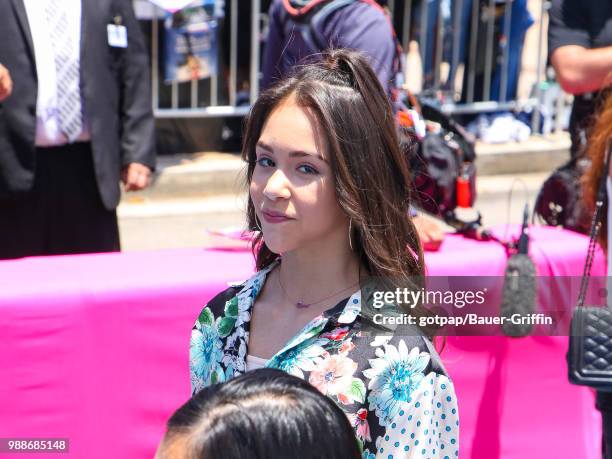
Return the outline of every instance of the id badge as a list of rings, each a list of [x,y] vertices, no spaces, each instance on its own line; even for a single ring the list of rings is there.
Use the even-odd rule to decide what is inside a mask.
[[[127,28],[123,25],[109,24],[107,26],[108,42],[109,46],[113,47],[122,48],[128,48]]]

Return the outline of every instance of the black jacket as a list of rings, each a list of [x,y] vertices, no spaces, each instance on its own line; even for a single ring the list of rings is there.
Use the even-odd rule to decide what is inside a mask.
[[[120,196],[119,184],[121,167],[131,162],[139,162],[153,168],[155,164],[154,137],[154,120],[152,115],[150,70],[143,37],[130,0],[82,0],[81,45],[81,91],[90,129],[94,164],[98,187],[105,207],[112,210],[117,206]],[[0,198],[8,198],[31,189],[36,168],[35,151],[37,84],[37,76],[33,44],[23,0],[1,0],[0,8],[0,63],[7,67],[13,80],[13,93],[0,106]],[[107,38],[107,24],[111,23],[118,17],[127,28],[128,48],[110,48]]]

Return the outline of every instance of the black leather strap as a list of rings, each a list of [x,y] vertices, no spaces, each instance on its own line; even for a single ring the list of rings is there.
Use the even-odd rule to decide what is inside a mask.
[[[595,250],[597,243],[597,238],[601,226],[602,210],[604,204],[607,200],[606,184],[609,173],[610,158],[612,150],[612,138],[606,143],[606,156],[603,170],[599,183],[594,214],[591,222],[590,237],[586,260],[578,300],[577,307],[583,307],[588,286]]]

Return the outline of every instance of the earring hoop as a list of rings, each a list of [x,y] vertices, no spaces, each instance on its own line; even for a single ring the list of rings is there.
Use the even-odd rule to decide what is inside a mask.
[[[263,234],[263,229],[262,229],[258,219],[256,215],[255,218],[255,229],[259,231],[259,232]]]
[[[350,250],[352,251],[354,250],[352,244],[352,218],[349,219],[348,237]]]

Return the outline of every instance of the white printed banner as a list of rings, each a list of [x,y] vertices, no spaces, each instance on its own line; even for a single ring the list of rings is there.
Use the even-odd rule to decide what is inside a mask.
[[[179,10],[185,7],[194,2],[194,0],[148,0],[152,3],[169,12],[174,12]]]

